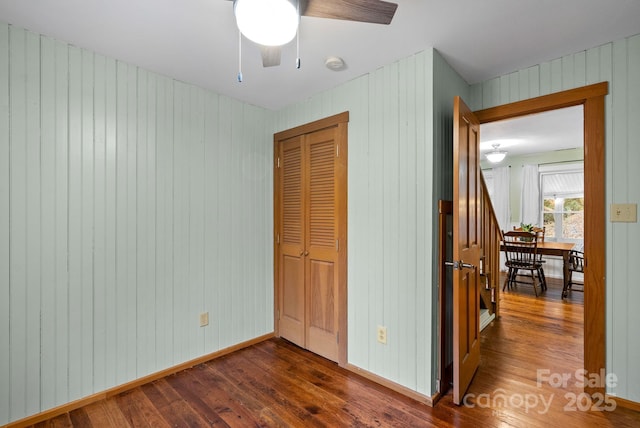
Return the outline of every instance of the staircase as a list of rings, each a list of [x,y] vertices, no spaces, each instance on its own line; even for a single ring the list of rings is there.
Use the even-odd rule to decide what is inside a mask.
[[[481,258],[480,275],[483,286],[481,293],[481,303],[489,312],[489,314],[499,316],[499,293],[500,289],[499,285],[500,275],[500,246],[502,239],[502,232],[498,223],[484,179],[481,173],[481,242],[482,254]]]

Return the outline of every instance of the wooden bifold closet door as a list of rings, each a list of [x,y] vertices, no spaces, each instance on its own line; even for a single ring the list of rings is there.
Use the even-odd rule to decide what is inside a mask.
[[[300,346],[334,361],[340,362],[342,353],[346,356],[346,348],[341,352],[340,340],[346,346],[346,276],[346,160],[346,123],[335,125],[290,136],[291,130],[276,135],[276,288],[277,302],[276,321],[278,335]]]

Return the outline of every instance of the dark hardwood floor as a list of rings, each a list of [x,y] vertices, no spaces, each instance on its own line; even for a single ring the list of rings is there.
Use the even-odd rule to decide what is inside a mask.
[[[574,427],[640,427],[640,414],[620,407],[612,411],[588,410],[572,375],[582,364],[582,293],[573,292],[564,302],[560,297],[561,288],[558,281],[550,280],[549,290],[536,299],[530,287],[522,286],[502,294],[502,320],[492,322],[483,332],[481,365],[468,392],[465,406],[455,406],[450,395],[444,397],[432,408],[375,384],[326,360],[279,339],[269,340],[151,383],[38,424],[37,427],[220,427],[275,426],[284,427],[315,426],[338,427]],[[546,379],[563,373],[572,374],[566,386],[550,384]],[[538,370],[544,370],[544,381],[538,386]],[[613,405],[602,402],[603,409]]]

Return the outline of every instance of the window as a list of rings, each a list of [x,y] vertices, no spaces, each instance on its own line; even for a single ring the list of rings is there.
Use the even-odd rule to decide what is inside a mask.
[[[581,164],[573,164],[569,165],[557,165],[553,167],[541,168],[540,172],[542,200],[542,222],[545,227],[545,238],[558,241],[581,242],[584,238],[584,175]]]
[[[545,198],[543,202],[543,223],[545,227],[545,237],[554,238],[561,238],[561,240],[580,240],[584,239],[584,197],[576,197],[572,198]]]

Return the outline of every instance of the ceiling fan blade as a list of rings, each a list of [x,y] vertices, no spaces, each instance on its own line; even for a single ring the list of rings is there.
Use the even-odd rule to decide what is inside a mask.
[[[263,67],[269,67],[276,66],[280,65],[281,61],[281,46],[268,46],[260,45],[261,53],[262,57]]]
[[[338,19],[363,22],[385,24],[390,24],[397,8],[398,4],[379,0],[301,0],[300,5],[301,15],[314,17]]]

